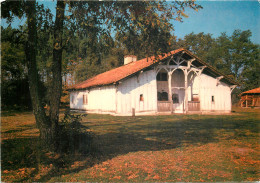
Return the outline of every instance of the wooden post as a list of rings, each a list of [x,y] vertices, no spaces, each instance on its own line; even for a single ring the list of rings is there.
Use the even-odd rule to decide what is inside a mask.
[[[172,93],[172,81],[171,83],[172,77],[172,72],[168,72],[168,89],[169,87],[168,99],[170,102],[170,108],[171,114],[173,112],[173,108]]]
[[[185,84],[185,96],[184,100],[185,106],[185,113],[189,112],[188,111],[188,89],[187,91],[188,87],[188,83],[187,79],[188,75],[187,69],[184,70]]]
[[[115,113],[119,112],[117,111],[118,109],[117,104],[118,106],[118,98],[117,100],[118,94],[117,96],[118,89],[118,85],[115,85]]]
[[[132,115],[134,118],[135,114],[135,108],[132,108]]]
[[[248,107],[248,100],[247,102],[248,96],[246,94],[246,107]]]

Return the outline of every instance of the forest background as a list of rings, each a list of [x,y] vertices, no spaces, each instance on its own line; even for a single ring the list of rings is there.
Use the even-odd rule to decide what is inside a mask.
[[[230,35],[224,32],[220,36],[216,37],[208,33],[190,33],[179,39],[174,35],[174,31],[164,30],[160,30],[160,25],[156,25],[158,32],[151,32],[156,36],[157,40],[147,41],[147,36],[133,29],[130,29],[123,32],[115,32],[111,33],[100,31],[100,26],[90,21],[99,21],[93,19],[88,21],[87,33],[81,29],[75,30],[77,27],[72,27],[69,21],[70,17],[66,15],[66,22],[64,28],[63,37],[66,42],[62,56],[62,92],[61,103],[66,105],[69,101],[67,88],[74,84],[85,80],[98,74],[123,65],[123,56],[129,54],[134,54],[140,59],[151,55],[156,51],[152,50],[161,47],[157,50],[166,52],[183,47],[189,50],[206,62],[215,67],[223,73],[231,77],[241,83],[241,86],[234,90],[232,98],[233,104],[237,103],[241,92],[258,87],[260,79],[260,74],[257,69],[260,65],[259,58],[259,45],[251,42],[252,34],[251,30],[236,30]],[[28,70],[26,65],[25,48],[27,28],[26,21],[24,24],[15,28],[10,22],[9,26],[1,27],[1,93],[2,95],[1,106],[3,110],[7,109],[22,110],[32,108],[30,98],[28,79]],[[50,84],[51,78],[51,68],[53,37],[52,28],[54,23],[50,8],[45,9],[43,5],[38,5],[38,11],[41,11],[37,29],[38,43],[37,60],[37,64],[39,71],[42,96],[46,104],[49,93],[47,89]]]
[[[162,40],[168,42],[168,46],[165,51],[169,51],[183,47],[191,51],[204,61],[215,67],[220,71],[225,74],[240,82],[241,86],[236,89],[233,94],[233,104],[238,102],[238,94],[244,91],[258,87],[260,84],[260,74],[258,68],[260,68],[259,57],[259,45],[253,43],[250,39],[252,35],[250,30],[243,31],[239,30],[235,30],[231,36],[225,33],[214,39],[211,34],[206,34],[202,32],[197,34],[193,33],[187,35],[182,39],[177,39],[172,33],[167,40]],[[114,37],[106,35],[95,35],[93,40],[79,31],[74,37],[69,37],[67,29],[64,36],[70,38],[64,50],[62,64],[62,77],[63,91],[61,101],[64,104],[68,104],[69,98],[67,89],[72,85],[92,77],[98,74],[123,65],[123,61],[124,55],[131,54],[135,55],[140,59],[147,57],[146,51],[146,47],[139,47],[143,41],[143,37],[127,32],[123,35],[118,34]],[[26,63],[25,59],[24,42],[25,37],[24,32],[25,27],[16,28],[8,27],[2,28],[1,36],[2,52],[1,56],[2,72],[1,77],[2,109],[31,109],[31,106]],[[42,31],[39,35],[40,39],[49,41],[44,44],[39,44],[40,49],[37,56],[37,63],[39,70],[41,87],[43,92],[43,97],[47,98],[49,94],[47,90],[50,79],[51,66],[50,62],[52,59],[51,53],[52,37],[50,33]],[[99,34],[94,31],[93,34]]]

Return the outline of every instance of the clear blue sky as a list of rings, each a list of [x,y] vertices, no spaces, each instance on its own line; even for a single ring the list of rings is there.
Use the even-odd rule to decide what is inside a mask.
[[[173,22],[175,29],[174,35],[178,38],[183,38],[187,34],[192,33],[190,32],[198,33],[200,32],[209,33],[216,37],[220,36],[221,32],[225,32],[229,35],[231,35],[235,29],[247,30],[251,30],[252,34],[251,40],[255,43],[260,44],[260,2],[256,1],[198,1],[196,2],[204,7],[197,12],[193,10],[188,9],[184,12],[190,16],[187,18],[183,18],[184,22],[182,23],[174,21]],[[55,11],[56,2],[50,1],[38,1],[51,9],[51,11]],[[24,20],[17,20],[13,26],[16,26],[24,22]],[[0,22],[3,26],[7,26],[4,20]]]
[[[221,32],[225,32],[229,35],[231,35],[235,29],[247,30],[251,30],[252,34],[251,40],[255,43],[260,44],[260,1],[199,1],[196,2],[204,7],[197,12],[193,10],[188,10],[184,12],[190,17],[182,19],[185,21],[182,23],[178,22],[174,22],[175,28],[174,34],[179,38],[183,38],[187,34],[192,33],[190,32],[198,33],[200,32],[209,33],[216,37],[220,36]]]

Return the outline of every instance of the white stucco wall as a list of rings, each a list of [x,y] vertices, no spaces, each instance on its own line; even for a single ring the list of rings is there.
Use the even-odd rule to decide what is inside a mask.
[[[84,90],[80,91],[74,91],[70,92],[70,108],[73,109],[83,109],[83,94],[86,93],[86,90],[82,91]]]
[[[70,93],[70,109],[80,109],[95,113],[110,113],[120,115],[131,115],[133,107],[136,113],[157,113],[157,83],[160,90],[168,91],[167,82],[156,82],[156,73],[153,69],[149,71],[146,71],[140,74],[124,80],[120,82],[118,86],[112,85],[94,88],[88,90],[74,91]],[[200,101],[200,111],[205,112],[210,111],[231,112],[231,91],[229,86],[221,81],[217,86],[217,79],[202,73],[200,76],[195,75],[194,79],[188,87],[188,96],[189,102],[192,98],[192,95],[198,94]],[[172,93],[177,93],[181,97],[179,107],[175,106],[175,112],[183,111],[183,103],[181,103],[185,93],[183,89],[173,89]],[[178,77],[172,79],[172,86],[182,87],[184,82],[184,78],[176,78]],[[87,95],[87,104],[83,104],[83,95]],[[140,101],[140,95],[143,95],[143,101]],[[212,102],[212,96],[214,96],[214,102]],[[75,101],[71,101],[73,97]]]
[[[103,112],[115,112],[116,107],[115,103],[116,99],[115,100],[116,93],[116,89],[114,85],[109,85],[111,86],[106,86],[94,88],[89,90],[75,91],[71,92],[70,95],[70,108],[75,109],[88,110],[86,111],[93,112],[98,112],[96,113]],[[87,95],[87,104],[83,104],[83,95]],[[74,98],[74,102],[73,103],[72,98]]]
[[[154,70],[149,70],[151,71],[146,71],[142,73],[138,76],[134,76],[130,78],[123,81],[122,82],[122,83],[118,85],[117,100],[117,113],[120,114],[132,114],[132,108],[134,108],[136,113],[141,112],[156,112],[157,110],[157,95],[156,78],[156,74]],[[140,101],[140,97],[141,93],[143,96],[143,101]]]
[[[220,81],[218,85],[217,84],[217,79],[214,78],[204,74],[201,74],[200,79],[200,95],[201,111],[217,111],[230,112],[231,110],[231,92],[230,87],[226,84]],[[214,96],[214,102],[212,102],[212,96]]]

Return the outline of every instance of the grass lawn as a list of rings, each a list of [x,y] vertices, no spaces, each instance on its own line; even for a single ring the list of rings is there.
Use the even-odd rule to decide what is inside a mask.
[[[175,115],[131,117],[120,117],[90,114],[83,118],[82,124],[88,127],[95,134],[94,138],[95,150],[92,155],[61,155],[43,151],[38,142],[38,131],[35,124],[33,114],[29,112],[18,113],[2,112],[1,121],[1,166],[2,181],[42,181],[54,182],[58,181],[75,182],[86,181],[95,182],[171,182],[238,181],[260,181],[260,164],[259,125],[260,109],[236,109],[231,115]]]

